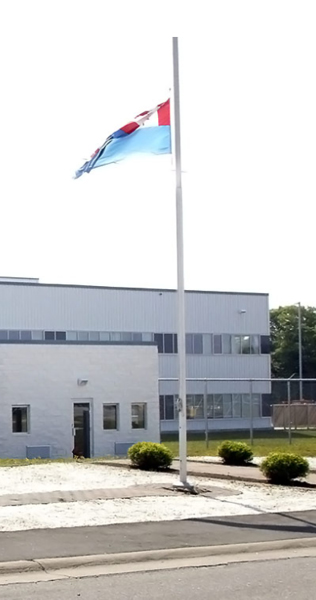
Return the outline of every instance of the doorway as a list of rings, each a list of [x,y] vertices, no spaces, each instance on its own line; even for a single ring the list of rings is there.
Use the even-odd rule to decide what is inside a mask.
[[[74,403],[74,412],[73,416],[74,430],[74,444],[73,455],[79,457],[90,458],[91,454],[90,435],[90,405],[89,401],[84,403]]]

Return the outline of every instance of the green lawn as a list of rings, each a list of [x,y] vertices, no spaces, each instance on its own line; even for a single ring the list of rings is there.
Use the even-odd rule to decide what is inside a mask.
[[[288,437],[288,433],[284,431],[278,431],[270,430],[262,432],[254,432],[254,439],[253,450],[255,456],[265,456],[271,451],[294,452],[304,456],[316,456],[316,430],[302,430],[292,431],[292,444],[289,446]],[[204,433],[194,434],[188,434],[188,456],[215,456],[217,453],[217,446],[224,440],[236,440],[249,443],[249,431],[237,431],[224,432],[214,431],[209,433],[209,446],[206,448]],[[162,434],[162,442],[171,449],[175,456],[178,456],[178,439],[176,434]]]

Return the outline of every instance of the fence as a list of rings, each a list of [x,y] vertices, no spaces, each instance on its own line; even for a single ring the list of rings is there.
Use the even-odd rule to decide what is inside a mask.
[[[227,430],[233,431],[248,430],[250,443],[253,444],[255,432],[260,429],[282,429],[286,431],[289,443],[292,443],[292,429],[306,429],[316,427],[316,379],[233,378],[187,378],[187,410],[188,430],[204,432],[207,446],[210,431]],[[160,378],[159,382],[160,390],[160,414],[162,426],[162,432],[167,433],[177,429],[177,398],[178,378]],[[301,400],[299,394],[301,386],[303,391],[308,397]]]

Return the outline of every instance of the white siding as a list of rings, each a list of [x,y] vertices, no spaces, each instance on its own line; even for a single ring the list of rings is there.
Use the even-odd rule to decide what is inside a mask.
[[[114,289],[110,288],[91,288],[34,284],[30,285],[7,284],[1,283],[0,288],[0,328],[9,329],[40,329],[160,332],[176,332],[177,328],[176,310],[177,306],[177,297],[174,291]],[[269,334],[268,295],[262,295],[197,292],[186,292],[186,327],[188,332],[203,333],[249,333]]]
[[[145,440],[160,441],[159,420],[158,389],[158,358],[156,346],[51,345],[39,344],[16,345],[0,344],[0,387],[1,409],[0,434],[0,457],[26,458],[26,446],[50,445],[52,449],[52,457],[71,456],[73,445],[72,429],[73,421],[73,402],[90,402],[92,409],[91,429],[92,437],[92,452],[94,456],[114,454],[114,442],[133,442]],[[12,405],[30,405],[30,433],[12,433]],[[103,403],[116,403],[120,405],[119,431],[103,431]],[[131,430],[131,406],[133,402],[147,402],[148,422],[146,430]],[[88,378],[88,385],[79,388],[77,379]]]

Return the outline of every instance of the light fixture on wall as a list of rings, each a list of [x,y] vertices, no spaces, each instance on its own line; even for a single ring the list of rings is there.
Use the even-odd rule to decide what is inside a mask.
[[[239,314],[245,314],[247,312],[246,309],[239,309],[238,313],[239,311]]]
[[[77,381],[78,386],[83,386],[87,385],[88,381],[88,379],[84,378],[78,378]]]

